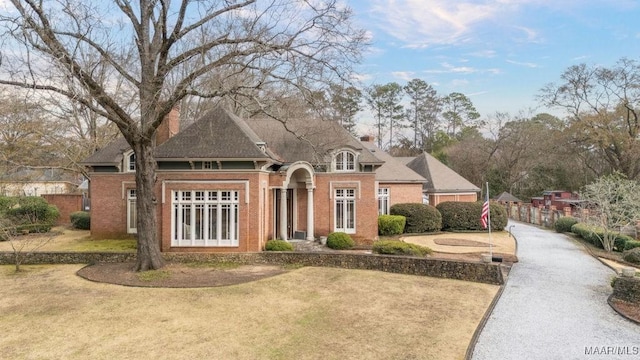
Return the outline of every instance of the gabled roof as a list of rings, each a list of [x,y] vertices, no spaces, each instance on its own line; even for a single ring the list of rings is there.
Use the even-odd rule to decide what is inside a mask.
[[[414,183],[424,183],[427,181],[425,178],[409,168],[401,161],[397,158],[395,158],[377,147],[374,142],[361,141],[361,143],[369,149],[375,156],[384,161],[384,164],[376,170],[376,180],[380,182],[391,182]]]
[[[382,165],[382,161],[372,153],[338,123],[333,121],[298,119],[289,119],[284,122],[279,120],[268,118],[253,118],[245,120],[250,128],[266,143],[267,147],[286,163],[292,163],[296,161],[306,161],[312,164],[325,164],[331,162],[331,152],[343,148],[350,148],[359,153],[358,163],[365,164]]]
[[[504,192],[494,199],[497,201],[502,202],[521,202],[523,201],[519,199],[511,194],[507,192]]]
[[[424,190],[432,192],[477,192],[481,190],[476,186],[442,163],[430,154],[423,152],[423,153],[407,163],[407,166],[428,180],[423,187]]]
[[[243,120],[221,107],[217,107],[207,113],[198,120],[156,148],[155,156],[159,159],[172,159],[195,158],[205,159],[209,158],[216,159],[268,159],[272,157],[260,149],[257,144],[263,141],[247,126]]]

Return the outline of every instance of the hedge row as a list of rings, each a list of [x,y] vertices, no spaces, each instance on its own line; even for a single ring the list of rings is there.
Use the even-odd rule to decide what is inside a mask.
[[[484,230],[480,221],[483,204],[482,202],[444,202],[435,206],[442,216],[442,230],[452,231]],[[502,205],[495,203],[490,203],[490,213],[491,229],[497,231],[504,230],[507,224],[508,218],[507,213]]]
[[[602,241],[604,237],[604,233],[603,229],[595,227],[582,223],[576,223],[571,228],[571,232],[577,235],[589,243],[603,250],[604,248]],[[623,234],[615,234],[615,237],[613,247],[613,251],[622,252],[636,247],[640,247],[640,244],[635,246],[635,243],[640,243],[640,242],[636,241],[631,237]],[[627,243],[630,243],[629,248],[627,248]]]
[[[439,231],[442,227],[442,217],[439,211],[435,207],[426,204],[412,203],[405,203],[401,204],[395,204],[390,209],[390,214],[395,215],[404,216],[406,219],[406,223],[404,229],[404,233],[422,233]]]

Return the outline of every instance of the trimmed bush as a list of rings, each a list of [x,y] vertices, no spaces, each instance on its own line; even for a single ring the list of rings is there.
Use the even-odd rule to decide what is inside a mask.
[[[555,231],[559,233],[570,232],[571,232],[571,227],[577,223],[579,222],[576,218],[568,216],[564,216],[557,219],[554,225]]]
[[[17,225],[15,229],[16,229],[17,233],[19,234],[25,231],[27,231],[30,233],[46,233],[50,231],[53,225],[49,224],[24,224],[22,225]]]
[[[349,249],[353,247],[355,243],[351,236],[343,232],[335,232],[328,235],[327,240],[327,246],[332,249],[340,250]]]
[[[270,240],[266,242],[265,249],[267,251],[293,251],[294,249],[292,244],[284,240]]]
[[[17,204],[17,198],[15,197],[0,196],[0,214],[4,214],[11,208],[15,205]]]
[[[442,215],[442,230],[447,231],[478,231],[483,230],[480,220],[483,202],[442,202],[436,206]],[[490,203],[490,209],[491,227],[492,231],[502,231],[506,227],[508,219],[506,211],[503,206],[497,203]]]
[[[78,211],[70,214],[70,220],[73,227],[77,229],[88,230],[90,229],[90,213],[85,211]]]
[[[442,227],[442,217],[439,211],[433,206],[427,204],[411,203],[404,203],[402,204],[395,204],[390,209],[390,214],[403,216],[406,218],[406,222],[404,230],[405,233],[423,233],[440,231]]]
[[[621,234],[617,234],[615,239],[614,242],[614,251],[621,252],[625,251],[626,243],[629,242],[633,242],[634,240],[633,238],[627,235]]]
[[[45,199],[41,197],[30,196],[28,197],[21,197],[17,198],[17,203],[10,208],[6,210],[6,214],[11,217],[22,223],[42,223],[53,224],[59,215],[58,209],[54,206],[48,204]]]
[[[631,250],[624,253],[623,258],[626,261],[635,264],[640,264],[640,249],[636,247],[636,249]]]
[[[375,241],[372,248],[373,253],[381,254],[396,255],[414,256],[423,257],[432,253],[432,251],[430,248],[414,244],[391,240]]]
[[[402,234],[405,227],[406,221],[406,217],[399,215],[380,215],[378,218],[378,231],[379,235],[388,236],[393,235],[397,235]]]
[[[633,250],[631,249],[639,248],[640,246],[640,241],[632,240],[630,240],[626,242],[624,247],[624,251]]]

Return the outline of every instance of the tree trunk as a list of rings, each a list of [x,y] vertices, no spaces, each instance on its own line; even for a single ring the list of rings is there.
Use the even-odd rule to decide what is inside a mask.
[[[161,268],[166,264],[162,257],[159,244],[157,212],[157,200],[154,188],[156,177],[156,164],[153,156],[154,148],[153,141],[142,140],[134,150],[136,155],[136,188],[137,232],[138,236],[137,247],[137,256],[134,271],[144,271]]]

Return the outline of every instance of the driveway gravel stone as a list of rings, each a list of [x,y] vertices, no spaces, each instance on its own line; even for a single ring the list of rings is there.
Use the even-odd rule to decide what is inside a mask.
[[[607,298],[612,292],[610,282],[616,273],[591,256],[583,247],[568,236],[517,222],[510,222],[508,226],[515,225],[511,230],[518,242],[517,254],[519,261],[512,267],[503,293],[481,332],[471,357],[476,360],[513,359],[640,359],[640,327],[618,315],[607,303]]]

